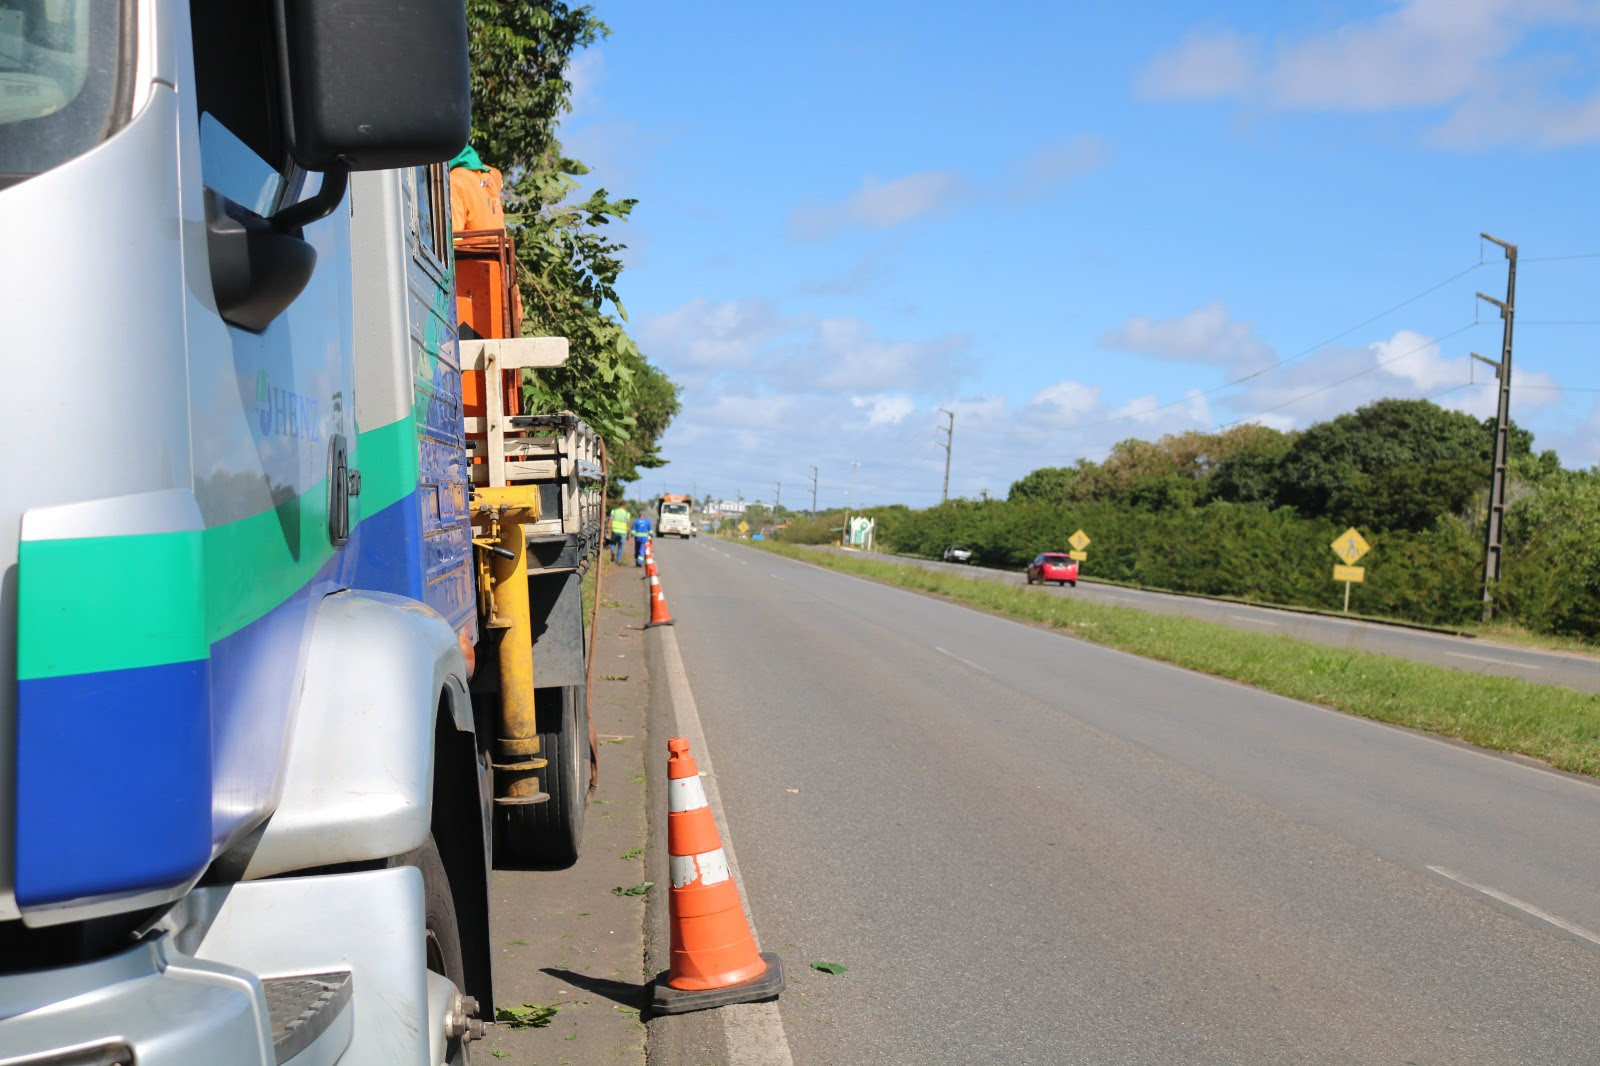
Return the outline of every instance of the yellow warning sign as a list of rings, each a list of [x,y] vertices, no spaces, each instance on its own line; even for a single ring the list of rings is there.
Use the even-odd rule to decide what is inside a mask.
[[[1361,536],[1355,528],[1351,527],[1330,545],[1334,552],[1347,564],[1353,564],[1370,551],[1370,546]]]
[[[1079,528],[1069,539],[1072,548],[1079,552],[1084,551],[1092,541],[1083,530]]]
[[[1070,558],[1080,562],[1086,561],[1087,557],[1086,551],[1080,550],[1073,550],[1068,553]]]
[[[1358,566],[1336,565],[1333,569],[1333,580],[1360,583],[1364,583],[1364,567]]]

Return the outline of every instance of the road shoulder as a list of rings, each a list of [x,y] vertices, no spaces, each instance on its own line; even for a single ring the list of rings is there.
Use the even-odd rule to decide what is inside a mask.
[[[605,560],[596,640],[592,708],[599,744],[599,783],[589,802],[581,858],[570,870],[495,870],[491,880],[491,943],[498,1008],[557,1008],[544,1025],[518,1027],[502,1020],[473,1051],[477,1060],[531,1066],[605,1062],[644,1066],[646,1033],[638,1011],[644,979],[644,896],[626,894],[647,880],[644,764],[646,713],[652,687],[644,650],[646,614],[636,568],[615,566]]]

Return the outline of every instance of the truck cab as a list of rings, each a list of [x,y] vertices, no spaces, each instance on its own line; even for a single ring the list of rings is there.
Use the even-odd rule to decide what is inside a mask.
[[[437,203],[438,164],[458,152],[470,129],[465,20],[461,0],[413,0],[380,18],[361,0],[0,0],[0,282],[10,343],[0,414],[8,460],[0,468],[0,1062],[431,1063],[462,1060],[491,1003],[486,920],[494,788],[484,720],[472,697],[469,652],[482,639],[460,397],[448,210]]]

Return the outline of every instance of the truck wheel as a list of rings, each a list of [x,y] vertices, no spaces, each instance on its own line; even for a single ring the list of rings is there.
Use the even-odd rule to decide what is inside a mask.
[[[421,848],[390,860],[390,867],[416,866],[423,879],[425,926],[423,931],[427,969],[449,978],[460,992],[466,987],[460,936],[455,906],[446,871],[432,834]],[[471,1059],[468,1040],[458,1037],[447,1042],[445,1062],[452,1066],[469,1066]]]
[[[590,781],[589,728],[585,685],[577,685],[538,690],[536,710],[541,754],[549,763],[540,777],[540,786],[551,798],[542,804],[499,807],[497,849],[518,864],[560,869],[570,867],[579,857]]]

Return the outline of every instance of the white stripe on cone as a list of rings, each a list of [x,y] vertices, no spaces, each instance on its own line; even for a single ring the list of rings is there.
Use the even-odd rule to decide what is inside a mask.
[[[723,849],[719,848],[712,851],[693,856],[670,856],[670,869],[673,887],[681,889],[697,881],[704,886],[710,886],[729,880],[731,875]]]
[[[683,812],[706,808],[708,804],[702,782],[698,777],[669,779],[669,812]]]

